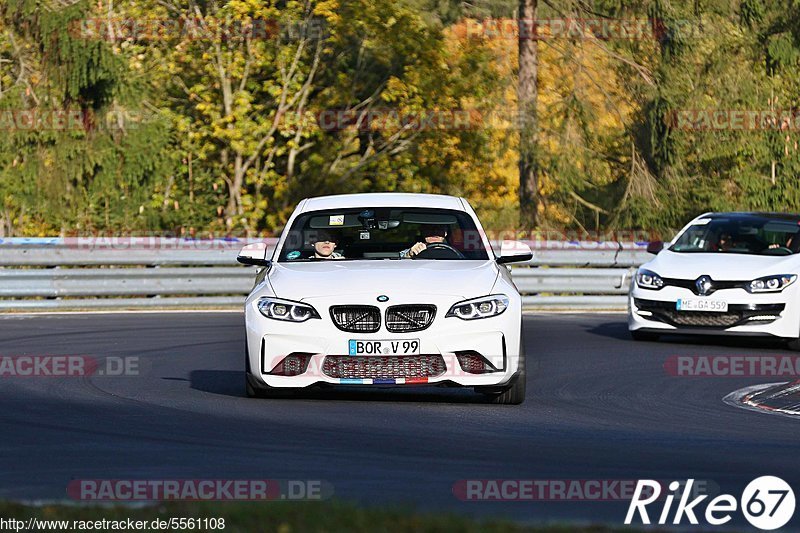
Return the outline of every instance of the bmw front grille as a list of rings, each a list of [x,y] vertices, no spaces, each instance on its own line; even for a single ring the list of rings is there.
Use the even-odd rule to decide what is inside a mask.
[[[396,305],[388,308],[386,312],[386,329],[391,332],[402,333],[420,331],[425,329],[430,326],[435,316],[436,310],[436,306],[432,305]]]
[[[330,308],[331,317],[337,328],[345,332],[362,333],[371,333],[379,330],[381,323],[381,314],[380,309],[374,306],[362,305],[337,305]]]
[[[385,311],[385,327],[387,331],[394,333],[404,333],[420,331],[428,328],[432,323],[436,314],[436,306],[429,304],[408,304],[391,306]],[[336,305],[330,307],[330,313],[333,321],[337,328],[345,332],[362,333],[371,333],[379,331],[381,326],[381,312],[378,307],[366,305]]]

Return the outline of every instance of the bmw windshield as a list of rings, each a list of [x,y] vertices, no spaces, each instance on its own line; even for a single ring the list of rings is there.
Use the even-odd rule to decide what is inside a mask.
[[[683,232],[670,248],[672,252],[689,253],[722,253],[760,255],[789,255],[797,253],[800,249],[800,216],[791,215],[721,214],[699,219]]]
[[[452,210],[412,208],[355,208],[347,209],[313,211],[299,215],[288,230],[278,258],[279,262],[303,262],[329,259],[338,260],[418,259],[461,260],[488,260],[489,256],[480,233],[473,220],[467,213]]]

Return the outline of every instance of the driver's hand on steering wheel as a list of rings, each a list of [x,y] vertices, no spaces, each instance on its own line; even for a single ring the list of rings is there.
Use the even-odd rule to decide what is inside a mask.
[[[422,242],[419,242],[415,244],[410,248],[408,253],[409,257],[412,257],[418,254],[427,248],[426,244]]]

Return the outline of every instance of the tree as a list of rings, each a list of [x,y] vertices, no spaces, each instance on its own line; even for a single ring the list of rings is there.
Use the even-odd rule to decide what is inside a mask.
[[[99,228],[121,227],[143,229],[148,225],[143,209],[148,200],[153,175],[169,173],[168,143],[169,133],[159,121],[120,124],[117,119],[146,100],[146,87],[130,76],[124,60],[116,54],[108,43],[98,39],[89,39],[75,31],[89,15],[88,2],[79,2],[63,7],[40,0],[10,0],[0,5],[0,28],[5,38],[0,46],[0,127],[3,131],[0,141],[0,212],[5,232],[43,234],[55,232],[95,231]]]
[[[518,111],[520,124],[519,161],[519,184],[520,230],[536,228],[538,220],[539,188],[538,149],[537,139],[538,133],[538,115],[537,111],[538,93],[538,72],[539,64],[537,40],[530,30],[535,27],[538,4],[538,0],[520,0],[518,27],[519,31],[518,44],[519,52]]]

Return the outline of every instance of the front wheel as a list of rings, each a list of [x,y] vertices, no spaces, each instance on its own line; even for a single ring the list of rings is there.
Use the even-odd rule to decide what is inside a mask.
[[[252,378],[251,373],[249,353],[247,342],[245,342],[245,395],[249,398],[263,398],[267,396],[266,391],[254,384],[254,378]]]
[[[304,389],[292,388],[273,388],[260,383],[251,373],[250,361],[248,348],[246,343],[245,350],[245,395],[249,398],[289,398],[294,397],[297,393]]]
[[[268,396],[266,391],[260,388],[255,387],[250,380],[252,379],[249,373],[245,373],[245,393],[248,398],[265,398]]]
[[[512,384],[502,389],[497,389],[476,387],[476,392],[482,393],[487,396],[490,403],[502,405],[520,405],[525,401],[526,395],[526,357],[523,351],[520,355],[519,369],[516,375],[512,380]]]
[[[520,405],[525,401],[526,393],[526,375],[524,369],[519,372],[514,382],[510,387],[499,393],[489,394],[490,403],[502,405]]]

